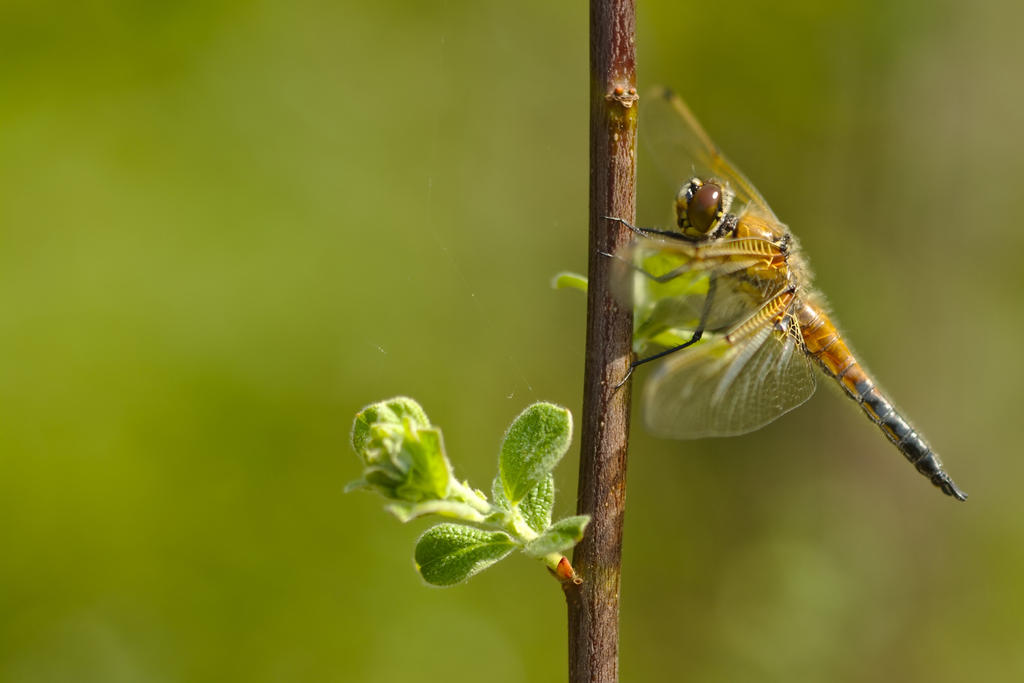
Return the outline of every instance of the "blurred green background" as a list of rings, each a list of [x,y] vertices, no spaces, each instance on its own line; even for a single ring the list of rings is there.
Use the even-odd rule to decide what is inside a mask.
[[[501,432],[529,401],[551,400],[580,411],[584,297],[548,288],[556,270],[586,268],[588,60],[585,3],[205,2],[5,2],[0,24],[0,681],[559,681],[565,678],[565,612],[560,590],[539,565],[516,555],[460,588],[427,589],[414,572],[411,547],[426,523],[397,524],[373,495],[341,493],[360,470],[347,442],[351,418],[362,405],[397,394],[414,395],[442,428],[458,474],[483,487],[493,474]],[[712,134],[798,234],[845,331],[882,382],[934,444],[971,501],[959,504],[933,489],[838,392],[824,389],[806,406],[753,435],[725,440],[672,442],[649,438],[634,418],[623,579],[621,673],[628,681],[1016,681],[1024,679],[1024,468],[1020,454],[1024,269],[1016,193],[1024,181],[1023,7],[1015,2],[759,2],[639,4],[638,38],[640,86],[663,82],[681,91]],[[663,218],[674,189],[641,167],[642,220]],[[574,510],[576,448],[559,473],[559,514]]]

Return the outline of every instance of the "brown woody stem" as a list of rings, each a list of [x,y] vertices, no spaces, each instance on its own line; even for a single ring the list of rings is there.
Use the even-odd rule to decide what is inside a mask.
[[[636,150],[635,12],[633,0],[592,0],[590,14],[590,167],[589,274],[585,377],[581,432],[581,452],[577,511],[592,516],[585,538],[574,548],[573,565],[581,581],[563,581],[569,613],[570,682],[612,683],[618,679],[618,626],[621,550],[624,515],[626,461],[629,425],[629,384],[615,390],[631,363],[632,317],[631,309],[618,305],[610,290],[611,259],[607,257],[630,240],[630,231],[620,223],[606,219],[611,216],[635,222]]]

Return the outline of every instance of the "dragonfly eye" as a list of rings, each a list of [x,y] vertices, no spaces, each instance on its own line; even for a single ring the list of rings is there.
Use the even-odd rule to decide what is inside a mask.
[[[696,188],[686,202],[685,211],[686,222],[689,228],[703,235],[708,234],[721,217],[723,213],[723,195],[722,188],[717,184],[709,182],[702,184]]]

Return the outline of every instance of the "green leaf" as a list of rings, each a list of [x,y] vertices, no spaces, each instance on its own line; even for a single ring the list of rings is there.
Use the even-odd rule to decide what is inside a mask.
[[[511,512],[497,508],[494,508],[493,512],[487,515],[482,521],[483,524],[495,527],[507,528],[511,528],[514,519]]]
[[[564,271],[557,274],[552,281],[553,288],[558,289],[575,289],[586,292],[588,287],[588,281],[587,277],[573,272]]]
[[[546,530],[551,524],[551,518],[555,495],[554,475],[549,474],[523,498],[519,505],[520,511],[524,519],[533,530],[540,533]]]
[[[411,465],[405,482],[396,489],[399,498],[411,501],[434,498],[441,499],[447,498],[451,474],[450,466],[444,453],[442,437],[439,428],[423,428],[416,430],[410,418],[405,418],[405,431],[406,437],[403,444],[402,453],[408,455]]]
[[[406,397],[397,397],[369,405],[356,415],[351,434],[351,440],[354,450],[365,462],[367,452],[375,447],[373,426],[381,424],[399,426],[403,426],[405,418],[409,418],[415,427],[430,427],[430,422],[421,406],[413,399]]]
[[[466,503],[447,500],[431,500],[426,502],[416,503],[406,503],[402,502],[389,504],[385,509],[391,513],[401,521],[406,522],[419,517],[430,514],[437,514],[441,516],[478,523],[486,521],[485,516]]]
[[[460,583],[505,557],[518,545],[504,532],[486,532],[476,528],[458,524],[444,523],[430,528],[418,539],[415,551],[415,560],[417,568],[424,580],[433,585],[446,586]]]
[[[357,490],[369,489],[373,487],[364,479],[349,481],[343,488],[343,493],[348,493]]]
[[[398,397],[366,406],[355,418],[351,435],[352,444],[364,465],[362,480],[352,483],[346,489],[369,488],[389,498],[411,502],[446,498],[450,492],[451,468],[445,454],[440,430],[432,426],[421,406],[411,398]]]
[[[634,296],[642,303],[651,300],[706,294],[709,286],[709,276],[707,272],[697,270],[683,273],[664,281],[660,281],[639,274],[634,281],[641,286],[634,288]],[[642,258],[639,266],[648,273],[657,276],[665,275],[686,266],[691,257],[666,250],[656,250]]]
[[[507,499],[505,494],[504,485],[499,474],[494,479],[492,483],[492,505],[503,510],[511,510],[512,506]]]
[[[526,544],[524,552],[533,557],[538,558],[554,553],[562,553],[572,547],[583,538],[585,529],[590,520],[588,515],[579,515],[562,519],[543,532],[540,536]]]
[[[572,425],[571,413],[566,409],[549,403],[535,403],[522,412],[514,421],[505,436],[499,458],[499,469],[505,496],[510,503],[515,504],[521,500],[548,475],[567,450],[571,441]]]

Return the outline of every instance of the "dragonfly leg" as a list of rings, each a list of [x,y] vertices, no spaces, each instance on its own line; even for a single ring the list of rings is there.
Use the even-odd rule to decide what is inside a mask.
[[[640,236],[646,236],[655,235],[667,237],[675,239],[681,239],[686,240],[686,238],[678,232],[669,230],[664,230],[649,228],[642,228],[634,225],[622,218],[610,216],[602,216],[606,219],[620,224],[627,228],[634,233]]]
[[[635,264],[631,261],[618,255],[598,250],[596,253],[602,256],[619,260],[638,273],[655,282],[662,284],[668,282],[685,274],[693,271],[693,269],[685,265],[679,267],[661,275],[656,275]]]
[[[698,324],[690,339],[685,342],[652,355],[632,362],[625,376],[616,386],[616,391],[628,381],[637,366],[659,359],[688,347],[701,340],[708,320],[713,299],[716,288],[716,279],[713,275],[709,280],[708,292],[706,296]]]

